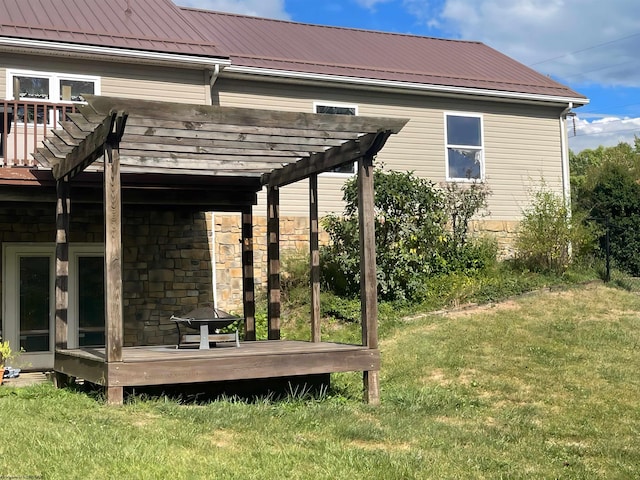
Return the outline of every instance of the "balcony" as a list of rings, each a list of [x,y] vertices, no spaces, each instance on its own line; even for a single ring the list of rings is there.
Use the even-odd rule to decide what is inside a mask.
[[[36,168],[37,164],[31,155],[51,133],[53,129],[59,128],[59,122],[67,120],[67,114],[75,112],[77,104],[68,102],[62,103],[56,103],[28,100],[0,100],[0,167],[17,167]]]

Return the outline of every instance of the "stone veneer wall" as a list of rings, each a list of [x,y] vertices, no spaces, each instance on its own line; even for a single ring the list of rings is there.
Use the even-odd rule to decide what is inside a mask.
[[[123,265],[124,345],[151,345],[177,343],[176,324],[169,319],[173,315],[179,316],[213,301],[209,234],[205,213],[183,209],[162,210],[139,208],[123,208]]]
[[[169,211],[125,205],[123,209],[123,290],[124,342],[126,346],[177,343],[176,325],[170,321],[171,315],[180,315],[213,301],[209,234],[205,213],[186,209]],[[34,206],[22,205],[0,208],[0,242],[25,242],[54,244],[55,240],[55,209],[51,203]],[[102,206],[72,205],[70,232],[70,242],[104,243]]]
[[[185,209],[165,210],[124,205],[123,210],[123,268],[124,340],[125,346],[140,345],[171,344],[177,341],[175,324],[169,320],[172,315],[182,315],[195,308],[213,302],[212,257],[216,260],[217,307],[242,315],[241,214],[219,213],[206,213]],[[19,205],[0,208],[0,242],[42,242],[53,243],[55,239],[54,205],[43,204],[35,206]],[[72,206],[70,242],[103,243],[103,216],[101,206]],[[280,222],[281,242],[281,255],[286,255],[287,250],[308,252],[309,222],[306,217],[283,217]],[[480,221],[473,224],[474,231],[493,236],[497,239],[501,256],[510,256],[518,222],[498,221]],[[254,216],[254,249],[255,281],[257,290],[266,289],[266,218]],[[321,232],[320,243],[328,243],[328,234]],[[212,240],[215,236],[215,251]]]
[[[216,251],[211,253],[215,256],[216,268],[217,301],[220,308],[234,312],[242,313],[242,293],[241,232],[240,215],[225,213],[211,213],[207,215],[208,229],[212,227],[212,216],[215,229]],[[498,254],[500,258],[508,258],[513,256],[513,246],[518,225],[518,221],[495,221],[481,220],[472,223],[471,228],[473,234],[494,237],[498,244]],[[288,251],[309,252],[309,220],[305,217],[280,217],[281,257]],[[266,270],[267,260],[266,237],[266,218],[254,216],[254,270],[256,289],[266,290]],[[325,245],[329,240],[329,235],[321,230],[320,243]]]

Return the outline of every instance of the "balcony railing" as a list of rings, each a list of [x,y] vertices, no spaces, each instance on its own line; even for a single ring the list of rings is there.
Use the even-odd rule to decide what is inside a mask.
[[[76,112],[76,104],[70,103],[54,103],[26,100],[0,100],[0,167],[33,167],[38,166],[32,155],[47,136],[51,135],[51,131],[59,127],[59,122],[67,119],[66,114]]]

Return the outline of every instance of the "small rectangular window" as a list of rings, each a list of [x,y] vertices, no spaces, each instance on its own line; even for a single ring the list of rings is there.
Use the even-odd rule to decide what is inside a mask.
[[[357,115],[357,106],[333,104],[315,103],[314,105],[315,113],[322,114],[345,115]],[[353,174],[355,173],[355,164],[352,162],[330,170],[330,173]]]
[[[467,114],[445,114],[446,160],[447,180],[458,181],[478,180],[483,178],[484,170],[484,161],[482,119],[481,115]]]
[[[47,104],[55,102],[65,103],[70,102],[84,102],[83,94],[100,94],[100,77],[49,72],[41,72],[22,70],[7,70],[7,98],[18,100],[24,102],[17,107],[16,116],[18,122],[33,125],[51,124],[54,120],[52,114],[55,108]],[[60,116],[59,110],[56,115]]]

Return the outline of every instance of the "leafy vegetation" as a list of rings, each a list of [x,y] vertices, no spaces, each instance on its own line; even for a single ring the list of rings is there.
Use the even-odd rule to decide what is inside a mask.
[[[572,261],[583,259],[594,254],[596,239],[596,230],[589,224],[584,221],[584,214],[578,213],[571,216],[569,207],[561,196],[550,191],[543,189],[534,193],[531,207],[524,211],[515,245],[517,254],[517,260],[524,266],[534,271],[545,272],[552,272],[560,274],[568,269]]]
[[[460,270],[474,271],[495,260],[495,251],[488,242],[478,243],[469,239],[469,226],[471,219],[486,207],[486,199],[490,192],[484,184],[475,182],[464,186],[449,184],[444,189],[427,180],[417,177],[411,172],[384,171],[378,168],[374,174],[376,216],[375,220],[377,272],[380,298],[386,300],[420,301],[426,294],[425,281],[430,278]],[[356,297],[359,291],[359,264],[358,203],[356,179],[352,179],[345,184],[343,197],[346,204],[344,215],[332,215],[324,219],[323,226],[331,238],[331,244],[322,249],[323,280],[326,288],[341,296]]]
[[[636,138],[634,146],[622,143],[614,147],[600,147],[595,150],[587,150],[570,156],[572,173],[571,177],[574,213],[578,213],[600,226],[600,241],[602,256],[604,256],[607,230],[609,232],[610,252],[616,266],[636,276],[640,274],[640,139]]]

